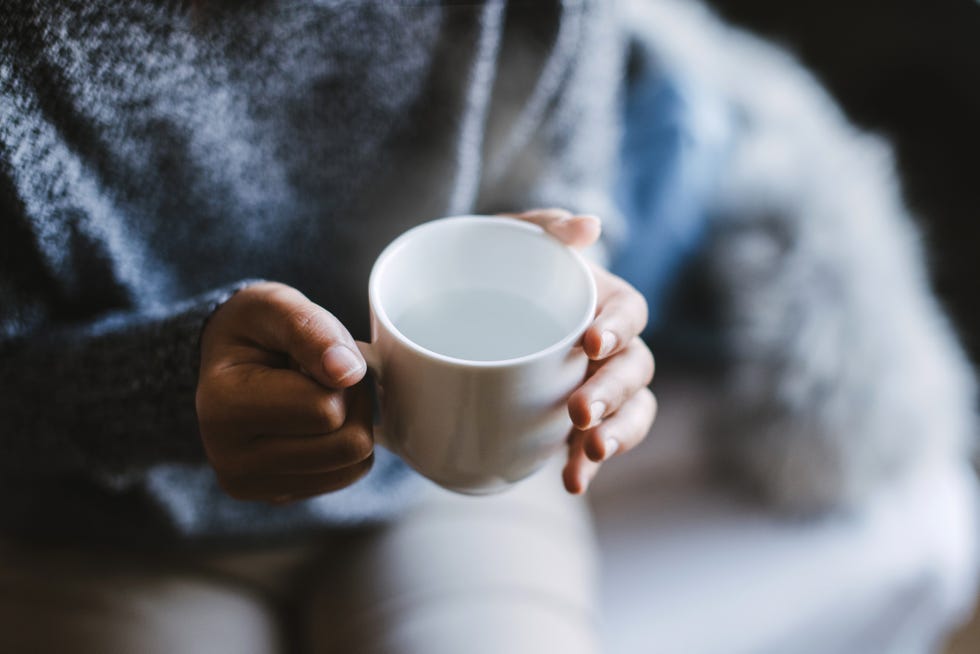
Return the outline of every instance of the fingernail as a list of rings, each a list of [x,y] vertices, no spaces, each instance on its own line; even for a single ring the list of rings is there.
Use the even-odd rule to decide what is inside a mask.
[[[597,424],[601,421],[605,414],[607,406],[603,401],[595,401],[590,406],[590,420],[589,427],[593,426]]]
[[[589,476],[585,472],[581,472],[579,477],[580,489],[580,494],[585,493],[589,485],[590,481]]]
[[[547,229],[551,231],[557,232],[561,235],[572,235],[576,233],[576,229],[575,227],[568,218],[563,218],[559,219],[556,219],[547,224]]]
[[[604,330],[601,335],[601,342],[598,356],[601,358],[609,355],[615,348],[618,342],[618,338],[612,331]]]
[[[564,223],[573,218],[574,214],[567,210],[559,208],[549,208],[542,211],[541,213],[553,219],[554,222],[558,224]]]
[[[338,382],[342,382],[353,375],[363,370],[365,366],[363,359],[346,345],[336,344],[327,349],[323,356],[323,367],[329,376]]]
[[[620,444],[617,439],[610,437],[605,439],[604,444],[604,454],[603,461],[607,460],[610,458],[619,450]]]

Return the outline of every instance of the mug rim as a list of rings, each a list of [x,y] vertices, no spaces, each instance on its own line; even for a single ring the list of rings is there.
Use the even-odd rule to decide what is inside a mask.
[[[509,217],[471,214],[438,218],[421,223],[405,231],[383,249],[373,265],[369,278],[369,302],[375,317],[399,343],[421,356],[454,366],[470,368],[501,368],[521,365],[543,359],[558,351],[567,349],[579,339],[594,319],[597,306],[598,294],[594,277],[585,258],[577,251],[555,239],[555,243],[564,248],[584,273],[587,281],[588,310],[576,326],[557,342],[545,348],[520,357],[492,360],[473,360],[448,356],[423,347],[405,336],[393,323],[380,300],[380,279],[389,260],[400,250],[404,248],[417,232],[452,222],[461,223],[501,224],[513,228],[548,236],[544,229],[532,223]]]

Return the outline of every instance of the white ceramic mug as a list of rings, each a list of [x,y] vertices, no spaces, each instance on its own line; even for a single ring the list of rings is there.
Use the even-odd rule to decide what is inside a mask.
[[[372,344],[358,343],[377,381],[381,412],[381,443],[426,477],[446,488],[473,495],[497,492],[534,472],[564,445],[572,425],[565,405],[570,394],[583,381],[588,361],[578,341],[595,315],[597,295],[594,279],[583,257],[536,226],[516,219],[482,216],[459,216],[430,221],[405,232],[384,250],[372,268],[369,284]],[[498,322],[514,332],[509,339],[489,338],[484,325]],[[446,309],[463,312],[464,329],[450,329]],[[547,331],[527,315],[541,311],[550,316]],[[427,338],[413,340],[405,333],[413,331]],[[540,341],[527,340],[532,332]],[[495,305],[504,316],[492,313]]]

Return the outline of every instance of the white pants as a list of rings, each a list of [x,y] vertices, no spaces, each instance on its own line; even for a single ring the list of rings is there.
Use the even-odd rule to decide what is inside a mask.
[[[596,568],[591,522],[583,502],[564,493],[557,467],[550,467],[503,495],[472,499],[433,488],[419,507],[386,528],[354,532],[313,544],[257,552],[171,557],[0,547],[0,652],[98,654],[270,654],[301,653],[510,654],[553,652],[572,654],[598,652],[595,601]]]

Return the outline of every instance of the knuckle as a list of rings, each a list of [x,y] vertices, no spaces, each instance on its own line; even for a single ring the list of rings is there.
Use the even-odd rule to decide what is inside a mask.
[[[316,403],[314,409],[317,422],[322,425],[325,431],[330,432],[336,431],[342,427],[346,420],[346,408],[341,394],[337,393],[326,393]]]
[[[633,286],[627,283],[627,290],[626,288],[627,295],[630,301],[638,306],[642,311],[644,315],[648,312],[648,304],[644,295],[637,289]]]
[[[648,385],[652,382],[655,372],[656,365],[654,356],[652,352],[640,338],[636,337],[634,341],[639,351],[643,365],[643,372],[642,377],[644,386]]]
[[[659,407],[659,402],[655,394],[649,389],[644,389],[648,395],[648,400],[652,408],[653,415],[656,415],[658,411]]]
[[[372,456],[374,445],[371,434],[362,428],[356,428],[348,431],[339,444],[340,455],[343,459],[351,464],[363,462]]]
[[[592,400],[605,399],[611,402],[611,409],[621,406],[637,391],[633,386],[629,372],[621,369],[615,370],[610,367],[602,377],[597,376],[595,384],[591,390]]]
[[[325,308],[305,300],[301,305],[294,307],[285,316],[286,341],[293,347],[298,348],[313,341],[339,342],[344,340],[342,328],[333,316]]]
[[[287,319],[300,308],[311,303],[304,295],[294,288],[280,283],[273,282],[256,286],[262,286],[256,293],[255,302],[262,311],[263,315],[280,315]]]
[[[658,409],[658,402],[656,397],[650,389],[644,388],[641,392],[640,397],[646,411],[646,414],[650,416],[650,422],[655,419]]]
[[[322,316],[326,311],[318,306],[311,303],[304,303],[292,309],[285,315],[285,321],[289,328],[291,334],[302,337],[314,331]]]
[[[630,285],[627,291],[629,301],[637,307],[638,315],[637,333],[641,332],[646,328],[649,317],[649,309],[647,301],[643,294]]]

